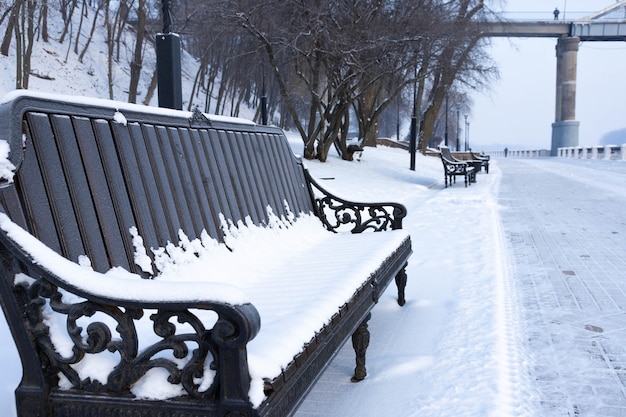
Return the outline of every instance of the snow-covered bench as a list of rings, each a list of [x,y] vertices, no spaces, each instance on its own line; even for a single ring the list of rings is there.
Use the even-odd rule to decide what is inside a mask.
[[[489,165],[490,157],[489,155],[479,154],[475,154],[470,148],[469,152],[471,159],[476,160],[481,162],[481,168],[484,168],[486,174],[490,173],[489,172]]]
[[[456,182],[456,176],[463,176],[465,187],[476,181],[476,170],[471,161],[464,161],[458,160],[452,156],[450,149],[446,146],[439,146],[441,160],[443,165],[445,186],[447,189],[448,183],[451,187],[453,181]],[[481,163],[477,161],[479,169]]]
[[[382,290],[395,278],[400,304],[404,304],[405,267],[411,252],[410,236],[400,228],[406,209],[395,203],[367,204],[348,202],[323,191],[294,156],[282,131],[244,121],[108,101],[18,92],[6,95],[0,104],[0,255],[0,298],[22,362],[23,378],[15,393],[19,416],[131,415],[152,416],[283,416],[293,412],[342,345],[351,338],[356,352],[355,382],[365,377],[365,350],[370,339],[366,324]]]

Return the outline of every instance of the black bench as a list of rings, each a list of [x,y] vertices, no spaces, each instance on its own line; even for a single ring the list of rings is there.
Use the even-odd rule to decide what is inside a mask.
[[[349,202],[324,191],[293,154],[282,130],[223,118],[107,101],[17,92],[5,96],[0,107],[0,139],[9,143],[10,153],[0,157],[2,180],[0,191],[0,300],[22,362],[23,377],[15,392],[18,416],[284,416],[293,413],[342,345],[351,338],[356,352],[355,382],[366,377],[365,352],[370,338],[366,323],[382,291],[395,278],[400,306],[404,304],[405,268],[411,252],[410,236],[400,229],[407,210],[397,203],[365,204]],[[303,239],[299,249],[263,247],[263,261],[248,261],[262,248],[246,244],[256,232],[287,239],[301,228],[315,231],[315,240]],[[163,259],[173,259],[186,255],[174,268],[200,267],[202,272],[168,281],[159,272]],[[162,383],[172,390],[160,395],[144,387]],[[227,269],[211,268],[206,259],[226,263]],[[293,352],[291,357],[273,357],[276,351]],[[92,370],[93,360],[102,366]]]
[[[469,152],[472,159],[475,160],[480,161],[481,165],[481,167],[485,169],[485,173],[488,174],[489,172],[489,165],[490,157],[489,155],[477,154],[473,153],[470,148]]]
[[[444,146],[440,146],[440,155],[443,166],[445,187],[447,188],[448,184],[452,185],[453,181],[456,182],[456,176],[463,176],[465,187],[476,181],[475,173],[476,174],[475,168],[469,161],[459,161],[452,156],[448,147]]]
[[[355,158],[360,161],[364,148],[359,144],[353,143],[347,144],[345,152],[346,152],[345,159],[342,149],[341,143],[339,138],[336,138],[333,143],[335,149],[340,157],[348,161],[353,161]]]

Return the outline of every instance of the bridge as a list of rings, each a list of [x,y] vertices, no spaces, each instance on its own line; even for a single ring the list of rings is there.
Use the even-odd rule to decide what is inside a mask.
[[[552,125],[552,133],[551,156],[556,156],[559,148],[578,146],[578,138],[579,122],[575,120],[576,82],[577,55],[580,41],[626,41],[626,0],[622,0],[604,9],[584,18],[569,22],[556,20],[550,21],[517,21],[507,20],[488,22],[483,22],[479,25],[484,36],[493,37],[555,38],[557,38],[556,52],[557,62],[555,121]]]

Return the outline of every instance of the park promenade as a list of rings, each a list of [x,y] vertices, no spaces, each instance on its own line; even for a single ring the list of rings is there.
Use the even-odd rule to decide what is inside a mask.
[[[495,174],[501,176],[497,191],[502,238],[508,248],[510,283],[508,290],[513,301],[517,336],[510,339],[517,345],[509,347],[521,360],[520,374],[512,379],[520,382],[519,392],[509,395],[519,404],[511,406],[507,415],[536,417],[569,416],[606,417],[626,416],[626,163],[621,161],[550,158],[499,158],[495,159]],[[329,384],[338,377],[336,373],[330,380],[323,377],[296,415],[306,417],[333,415],[333,409],[345,411],[343,404],[354,404],[359,416],[363,416],[363,407],[355,406],[367,400],[348,384]],[[442,417],[459,415],[480,417],[494,414],[486,411],[483,415],[451,400],[448,407],[431,407],[414,399],[421,397],[414,392],[428,377],[434,386],[444,378],[445,366],[431,372],[428,363],[412,371],[417,386],[406,385],[406,416]],[[353,365],[350,355],[340,353],[336,360],[337,364],[326,372],[346,373]],[[444,190],[440,192],[461,194],[461,189],[453,187]],[[478,178],[475,190],[489,178],[482,174]],[[448,386],[448,392],[465,388]],[[406,331],[399,323],[395,332]]]

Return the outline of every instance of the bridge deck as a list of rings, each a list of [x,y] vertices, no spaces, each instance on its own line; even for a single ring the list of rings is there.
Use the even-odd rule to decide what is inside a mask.
[[[553,21],[515,21],[485,22],[481,23],[481,30],[485,36],[494,37],[500,37],[557,38],[565,36],[577,36],[583,41],[626,41],[626,19],[621,20],[601,21],[577,21],[573,22]]]

